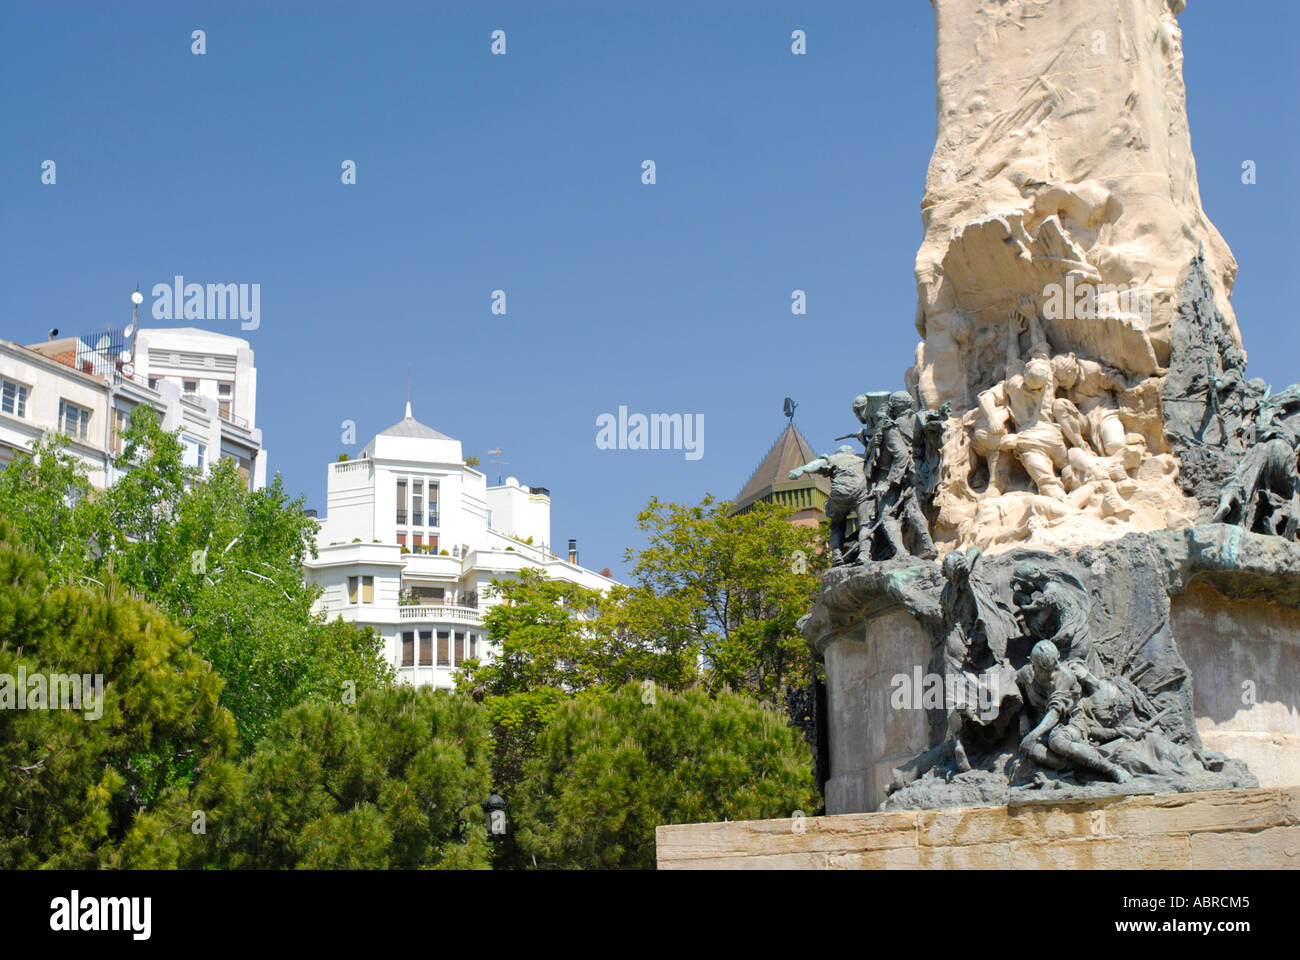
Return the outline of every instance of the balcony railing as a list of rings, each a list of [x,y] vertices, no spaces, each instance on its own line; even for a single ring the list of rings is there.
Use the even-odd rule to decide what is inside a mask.
[[[357,460],[337,461],[330,466],[334,472],[336,476],[353,472],[368,471],[372,462],[368,459],[359,459]]]
[[[476,608],[444,604],[400,605],[399,610],[401,620],[430,620],[463,622],[474,624],[482,624],[481,612]]]
[[[234,415],[228,412],[219,412],[220,419],[248,431],[249,427],[249,421],[245,418]]]

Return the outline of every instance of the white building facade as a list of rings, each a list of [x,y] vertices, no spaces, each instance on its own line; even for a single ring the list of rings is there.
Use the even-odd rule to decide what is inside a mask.
[[[400,679],[413,684],[452,688],[454,671],[467,659],[492,658],[482,614],[496,600],[489,588],[492,580],[513,577],[525,568],[540,568],[551,578],[603,591],[616,581],[578,565],[575,549],[564,560],[550,549],[550,491],[522,486],[513,476],[499,486],[487,486],[485,475],[465,463],[460,442],[414,420],[408,403],[405,419],[375,436],[355,460],[339,461],[328,466],[327,516],[320,521],[317,559],[307,561],[307,579],[322,586],[320,605],[330,616],[373,627],[383,638],[387,654]]]
[[[35,441],[47,431],[67,436],[67,449],[85,465],[93,486],[102,489],[117,480],[118,472],[113,462],[122,449],[122,434],[136,405],[148,404],[160,413],[164,430],[180,431],[187,463],[206,471],[221,458],[233,459],[252,490],[265,486],[267,459],[260,430],[256,426],[256,370],[247,340],[192,328],[143,330],[131,338],[118,331],[84,337],[62,337],[27,346],[0,340],[0,469],[7,465],[18,451],[30,451]]]

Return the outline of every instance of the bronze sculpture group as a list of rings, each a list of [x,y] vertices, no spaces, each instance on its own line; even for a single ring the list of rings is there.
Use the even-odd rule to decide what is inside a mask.
[[[830,524],[830,545],[833,565],[910,556],[928,559],[937,555],[920,497],[932,484],[946,411],[917,411],[911,395],[905,391],[864,393],[853,400],[853,413],[864,426],[855,433],[837,439],[857,438],[866,451],[859,455],[849,444],[790,471],[790,480],[808,472],[830,477],[831,491],[825,508]],[[853,543],[847,543],[850,521],[857,525]]]

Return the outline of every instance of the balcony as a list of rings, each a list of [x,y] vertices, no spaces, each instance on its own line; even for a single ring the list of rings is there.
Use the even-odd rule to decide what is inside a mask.
[[[481,611],[475,608],[444,604],[400,605],[398,607],[401,621],[423,621],[458,622],[481,626],[482,622]]]
[[[438,554],[421,552],[402,554],[404,577],[419,580],[425,579],[433,581],[433,585],[438,585],[438,582],[459,579],[462,571],[462,562],[460,558]]]
[[[224,422],[246,431],[250,431],[250,424],[247,419],[236,415],[228,411],[223,412],[219,410],[219,418]]]

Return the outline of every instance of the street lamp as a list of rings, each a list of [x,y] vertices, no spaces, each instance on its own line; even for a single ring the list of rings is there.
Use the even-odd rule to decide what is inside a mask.
[[[506,813],[507,801],[495,791],[481,804],[486,816],[489,841],[496,841],[505,837],[507,826]]]

